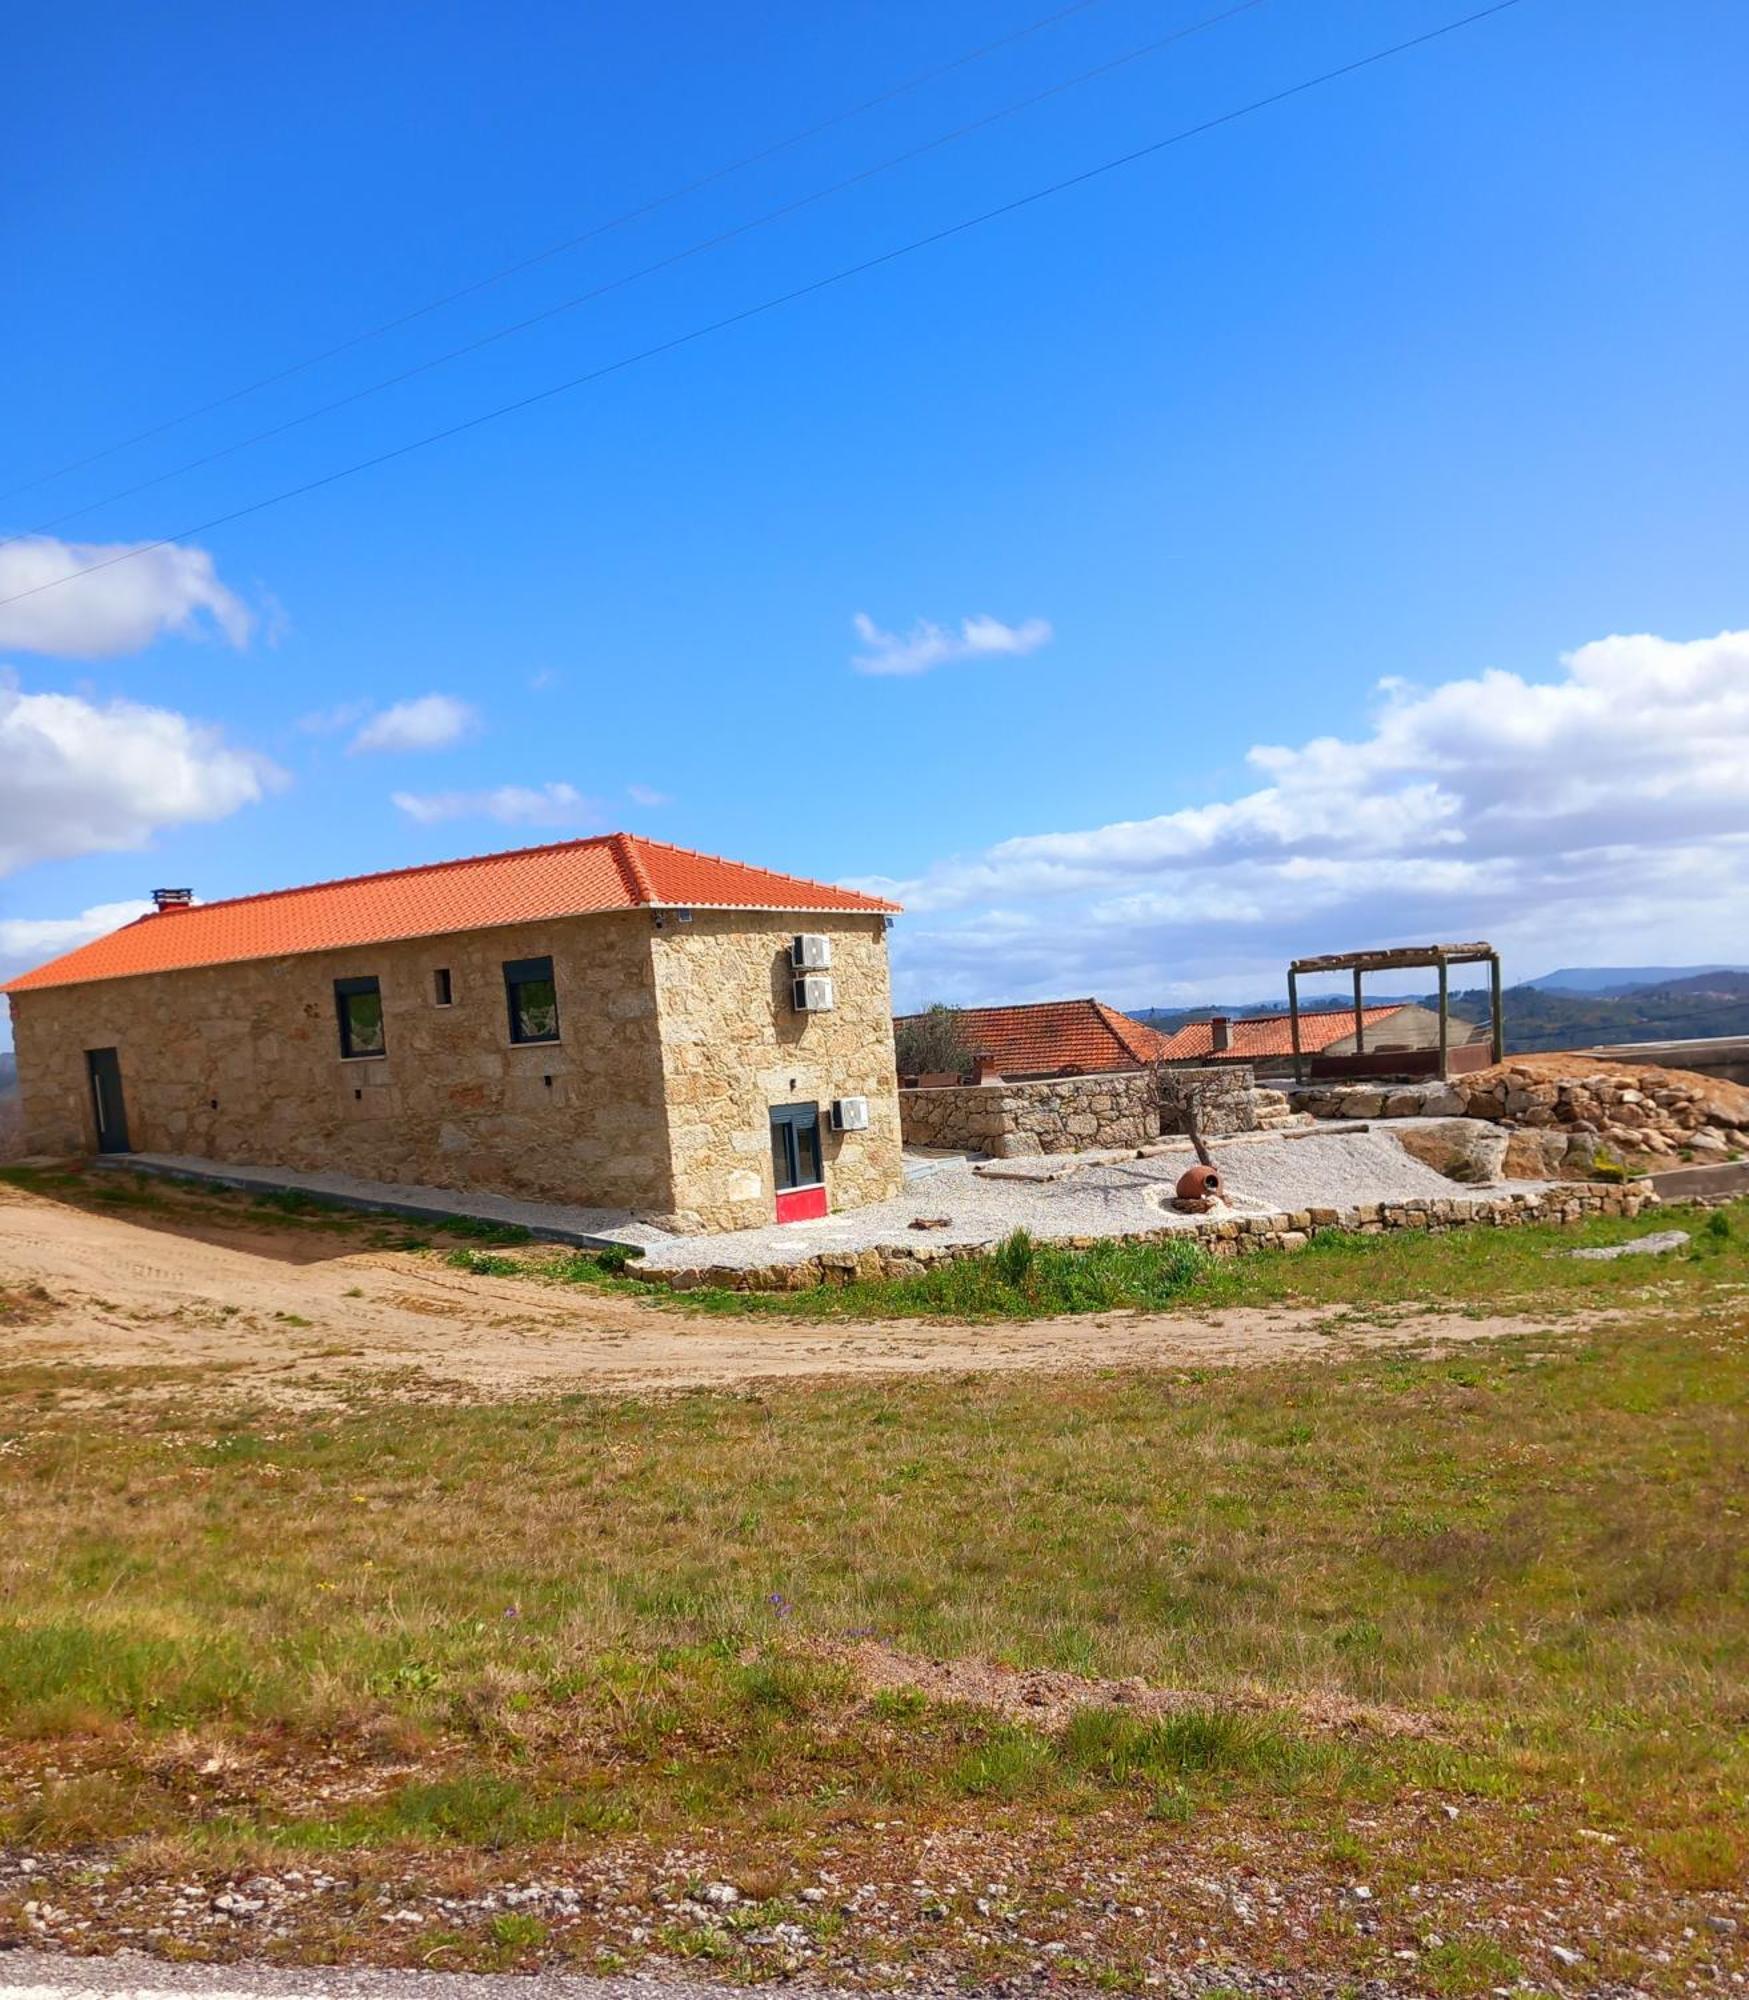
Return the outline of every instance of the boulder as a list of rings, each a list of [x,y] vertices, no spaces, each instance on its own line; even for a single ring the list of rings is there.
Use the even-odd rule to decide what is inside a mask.
[[[1453,1181],[1469,1185],[1487,1184],[1502,1177],[1510,1137],[1504,1129],[1487,1122],[1454,1117],[1403,1124],[1392,1133],[1407,1152]]]
[[[1504,1172],[1507,1178],[1543,1180],[1559,1176],[1565,1165],[1569,1142],[1565,1133],[1553,1128],[1525,1128],[1510,1133],[1505,1151]]]

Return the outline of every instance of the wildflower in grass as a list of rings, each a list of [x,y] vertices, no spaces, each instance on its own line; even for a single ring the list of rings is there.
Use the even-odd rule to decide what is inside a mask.
[[[776,1616],[780,1618],[785,1618],[792,1615],[793,1608],[781,1592],[773,1592],[769,1596],[767,1601]]]

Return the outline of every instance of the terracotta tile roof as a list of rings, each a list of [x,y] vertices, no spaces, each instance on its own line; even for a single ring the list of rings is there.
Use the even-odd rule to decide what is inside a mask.
[[[1090,999],[958,1010],[967,1047],[973,1054],[988,1056],[999,1073],[1006,1076],[1047,1075],[1071,1069],[1087,1073],[1142,1067],[1164,1055],[1165,1038],[1095,999]]]
[[[748,909],[812,913],[895,912],[899,906],[873,897],[622,833],[410,868],[150,914],[10,981],[0,992],[14,993],[140,974],[223,964],[580,915],[665,907]]]
[[[1288,1014],[1232,1020],[1230,1046],[1217,1058],[1236,1061],[1273,1056],[1292,1056],[1292,1038]],[[1301,1049],[1304,1054],[1318,1054],[1354,1031],[1354,1009],[1347,1009],[1304,1012],[1300,1015]],[[1175,1061],[1212,1056],[1212,1030],[1210,1022],[1190,1022],[1166,1038],[1165,1059]],[[1400,1004],[1365,1008],[1363,1018],[1368,1029],[1402,1011]]]

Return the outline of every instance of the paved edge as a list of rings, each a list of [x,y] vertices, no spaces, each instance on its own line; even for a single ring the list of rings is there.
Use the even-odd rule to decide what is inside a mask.
[[[314,1203],[353,1212],[380,1213],[435,1223],[465,1220],[524,1228],[532,1238],[595,1250],[627,1247],[615,1238],[518,1213],[497,1212],[494,1207],[460,1194],[440,1202],[338,1190],[318,1184],[314,1178],[251,1168],[209,1166],[136,1154],[95,1155],[90,1164],[99,1171],[136,1173],[169,1181],[198,1182],[252,1193],[287,1192],[305,1195]]]
[[[193,1995],[212,2000],[225,1996],[262,1996],[262,2000],[483,2000],[483,1996],[504,1996],[504,2000],[678,2000],[724,2000],[725,1986],[659,1974],[598,1976],[578,1973],[459,1973],[321,1965],[288,1967],[246,1962],[223,1964],[169,1963],[133,1951],[105,1957],[89,1957],[0,1949],[0,2000],[80,2000],[80,1996],[125,2000],[125,1996]],[[809,1987],[810,2000],[835,2000],[841,1989]],[[845,1993],[841,2000],[863,2000]]]

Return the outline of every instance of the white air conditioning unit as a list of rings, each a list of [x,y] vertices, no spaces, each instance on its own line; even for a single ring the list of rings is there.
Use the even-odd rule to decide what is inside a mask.
[[[864,1131],[870,1128],[869,1100],[863,1096],[854,1096],[834,1100],[831,1109],[831,1124],[833,1129],[839,1131]]]
[[[831,938],[821,934],[799,934],[794,937],[792,944],[792,966],[797,971],[823,971],[831,966]]]
[[[834,983],[830,976],[810,974],[796,978],[793,982],[793,1006],[796,1012],[831,1011],[835,1005]]]

